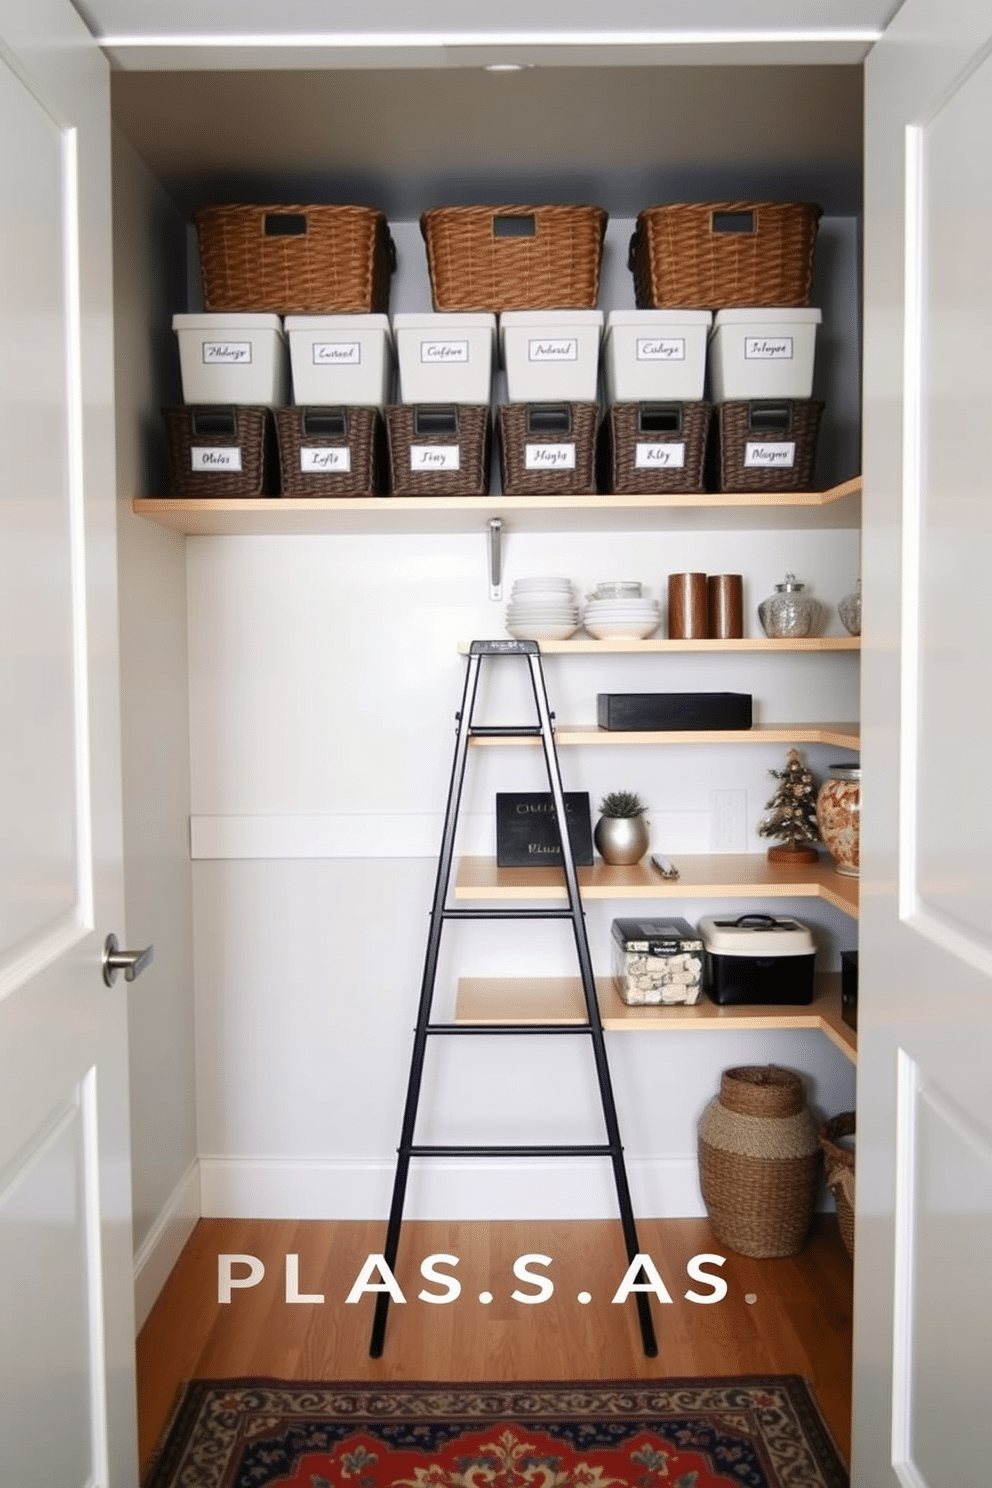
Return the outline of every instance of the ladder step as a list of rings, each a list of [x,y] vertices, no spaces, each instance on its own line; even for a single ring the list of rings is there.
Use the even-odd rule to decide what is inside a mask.
[[[468,727],[467,732],[470,737],[542,737],[542,728],[538,725],[476,725]]]
[[[529,920],[574,919],[572,912],[569,908],[532,909],[524,908],[487,907],[475,909],[461,908],[444,908],[441,912],[441,918],[448,920],[481,920],[488,919]]]
[[[410,1157],[439,1156],[507,1156],[540,1157],[580,1156],[613,1157],[613,1150],[609,1144],[591,1144],[587,1145],[567,1144],[517,1145],[498,1144],[486,1145],[446,1144],[413,1145],[408,1150]]]
[[[543,1035],[589,1035],[592,1031],[590,1023],[536,1023],[530,1024],[480,1023],[478,1024],[429,1024],[424,1031],[428,1034],[453,1035],[514,1035],[521,1036],[530,1034]]]

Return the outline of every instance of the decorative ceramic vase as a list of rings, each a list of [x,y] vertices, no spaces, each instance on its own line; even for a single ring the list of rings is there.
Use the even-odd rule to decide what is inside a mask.
[[[851,636],[861,636],[861,579],[856,582],[856,589],[842,599],[838,605],[838,613],[842,623]]]
[[[775,586],[775,593],[761,602],[758,607],[759,619],[766,635],[771,638],[801,638],[818,634],[821,621],[821,606],[791,572],[786,574],[785,581]]]
[[[829,774],[818,792],[816,811],[821,837],[834,861],[835,870],[842,875],[858,877],[860,872],[860,765],[835,764],[829,767]]]
[[[602,815],[598,818],[594,831],[594,845],[604,861],[613,865],[625,865],[637,863],[643,858],[649,847],[649,826],[643,814],[629,817],[614,817]]]

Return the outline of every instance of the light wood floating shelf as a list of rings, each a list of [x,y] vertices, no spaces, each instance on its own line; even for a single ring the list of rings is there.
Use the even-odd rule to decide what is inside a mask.
[[[664,638],[600,640],[579,636],[566,640],[540,640],[539,645],[542,655],[555,654],[571,655],[590,654],[629,654],[699,652],[773,652],[860,652],[860,637],[837,635],[836,636],[777,639],[765,638],[676,640]],[[459,642],[459,654],[468,654],[471,642]]]
[[[603,1026],[606,1031],[668,1033],[785,1029],[810,1029],[822,1031],[850,1059],[856,1062],[857,1035],[841,1018],[840,979],[838,972],[817,974],[813,1002],[807,1006],[719,1006],[704,995],[694,1006],[627,1006],[620,998],[611,977],[596,977],[596,990]],[[580,981],[577,977],[550,977],[546,978],[461,978],[457,985],[455,1022],[466,1025],[484,1023],[525,1026],[542,1021],[572,1025],[585,1023],[585,1010]]]
[[[640,530],[656,526],[666,528],[857,527],[860,522],[861,476],[822,492],[668,494],[627,496],[510,497],[499,495],[471,497],[273,498],[135,498],[132,503],[134,514],[186,535],[282,535],[485,531],[489,518],[499,517],[514,531]]]
[[[577,870],[581,893],[585,899],[820,898],[857,919],[859,902],[858,880],[840,875],[825,857],[819,863],[794,867],[769,862],[765,854],[707,854],[678,856],[679,880],[665,880],[646,862],[625,866],[611,866],[599,861]],[[454,893],[455,899],[464,901],[548,899],[567,899],[562,872],[554,867],[499,868],[494,859],[472,856],[459,860]]]
[[[596,726],[558,725],[554,731],[558,747],[577,746],[735,744],[825,744],[851,750],[860,749],[860,725],[855,722],[833,723],[772,724],[756,725],[748,730],[716,730],[626,731],[601,729]],[[537,746],[539,740],[517,736],[501,737],[475,736],[469,741],[473,747],[514,746]]]

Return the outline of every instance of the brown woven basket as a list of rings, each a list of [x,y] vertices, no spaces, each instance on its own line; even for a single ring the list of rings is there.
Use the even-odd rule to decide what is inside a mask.
[[[385,313],[388,309],[391,272],[395,269],[395,250],[384,214],[372,208],[343,205],[234,205],[204,207],[193,214],[199,241],[205,309],[210,312],[237,311],[289,314],[326,313]]]
[[[806,1106],[804,1087],[799,1075],[772,1065],[763,1067],[744,1067],[723,1071],[719,1096],[708,1104],[699,1123],[698,1140],[699,1175],[703,1198],[718,1240],[739,1253],[756,1257],[788,1256],[801,1250],[811,1223],[822,1163],[815,1125]]]
[[[275,409],[282,492],[283,496],[324,497],[354,497],[380,494],[381,423],[378,408],[351,406],[336,407],[304,405]]]
[[[716,436],[711,442],[713,457],[712,482],[714,490],[737,492],[764,491],[804,491],[812,489],[817,442],[824,404],[817,400],[780,400],[776,401],[728,402],[717,405],[715,416]],[[775,458],[761,453],[767,448],[778,446],[792,463],[766,465],[751,463],[757,458]]]
[[[604,489],[617,494],[695,493],[703,491],[707,439],[712,409],[707,402],[676,402],[672,403],[616,403],[609,408],[604,431]]]
[[[455,312],[595,308],[598,300],[602,247],[608,213],[594,206],[541,206],[509,205],[434,208],[421,214],[420,225],[426,244],[434,310]]]
[[[243,405],[182,405],[162,407],[170,456],[172,495],[185,498],[255,497],[278,494],[278,472],[270,436],[271,412],[268,407]]]
[[[821,1124],[819,1131],[819,1143],[824,1156],[826,1182],[835,1200],[840,1233],[849,1255],[854,1256],[855,1207],[855,1151],[839,1144],[838,1138],[854,1135],[856,1130],[856,1113],[850,1110]]]
[[[628,263],[634,277],[636,303],[639,308],[681,308],[714,309],[738,306],[800,306],[808,304],[814,249],[821,208],[811,203],[737,202],[663,204],[640,211],[631,241]]]
[[[488,494],[491,438],[489,405],[459,405],[401,404],[385,408],[391,487],[393,496],[456,496]],[[438,468],[430,468],[428,450],[439,452]],[[457,451],[457,467],[451,466],[451,451]]]
[[[568,403],[513,403],[500,406],[496,413],[503,492],[508,495],[583,495],[596,493],[596,440],[598,421],[597,403],[572,402]]]

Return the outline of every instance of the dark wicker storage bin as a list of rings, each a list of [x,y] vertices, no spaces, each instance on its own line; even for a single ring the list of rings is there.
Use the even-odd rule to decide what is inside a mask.
[[[193,213],[199,242],[205,310],[211,312],[238,311],[286,314],[355,313],[383,313],[388,310],[391,273],[395,267],[395,250],[384,214],[372,208],[343,205],[235,205],[205,207]]]
[[[466,405],[399,404],[387,407],[385,411],[391,489],[394,496],[456,496],[488,494],[491,437],[489,405]],[[436,452],[437,464],[432,466],[432,451]]]
[[[381,489],[383,442],[382,427],[378,409],[372,407],[350,406],[334,407],[321,405],[288,407],[275,410],[282,496],[323,497],[353,497],[377,495]]]
[[[817,400],[729,402],[715,406],[715,435],[711,440],[712,466],[709,478],[714,490],[737,492],[766,491],[804,491],[812,489],[817,440],[824,404]]]
[[[596,442],[599,412],[597,403],[570,402],[566,403],[513,403],[500,406],[497,411],[498,438],[503,490],[506,495],[583,495],[596,493]]]
[[[639,308],[691,308],[709,310],[739,306],[802,306],[808,304],[815,240],[822,208],[811,203],[742,202],[662,204],[640,211],[630,245],[629,262],[634,278],[636,303]]]
[[[598,300],[602,247],[608,213],[590,205],[438,207],[422,213],[419,224],[425,238],[434,310],[451,312],[595,308]]]
[[[856,1160],[854,1148],[840,1145],[840,1138],[854,1136],[856,1132],[856,1112],[850,1111],[839,1114],[819,1126],[819,1142],[824,1158],[826,1183],[835,1200],[839,1230],[848,1253],[853,1259],[855,1238],[855,1184]]]
[[[712,408],[708,402],[626,403],[612,405],[608,411],[603,433],[603,486],[606,491],[617,494],[699,493],[704,490],[705,459]]]
[[[182,405],[162,408],[170,455],[172,495],[184,498],[258,497],[278,494],[278,474],[271,431],[271,411],[268,407],[247,405]]]

